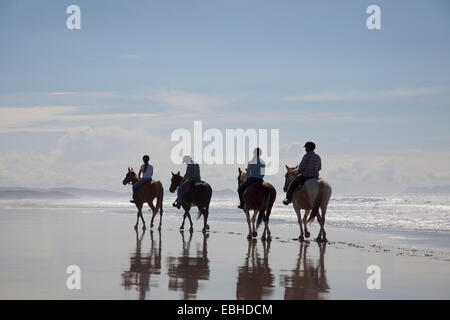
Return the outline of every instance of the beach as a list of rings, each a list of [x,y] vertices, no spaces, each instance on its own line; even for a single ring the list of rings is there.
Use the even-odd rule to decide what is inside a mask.
[[[233,219],[222,219],[220,205],[212,206],[209,221],[211,229],[205,236],[201,231],[203,220],[196,221],[196,209],[193,210],[194,232],[179,230],[182,216],[173,209],[167,198],[161,231],[157,231],[158,216],[154,228],[150,229],[150,213],[143,211],[147,229],[143,232],[141,224],[136,232],[133,228],[136,217],[131,203],[121,215],[115,210],[57,205],[27,206],[2,205],[0,212],[0,299],[450,299],[449,243],[450,233],[446,232],[400,230],[396,231],[326,225],[328,244],[322,244],[312,241],[298,242],[299,229],[297,224],[275,221],[270,225],[273,239],[269,242],[260,241],[262,227],[256,240],[247,241],[247,230],[244,214],[237,209]],[[69,265],[79,266],[81,273],[81,289],[69,290],[65,284],[69,276],[66,272]],[[368,289],[367,280],[372,274],[367,273],[367,267],[376,265],[380,271],[380,289]],[[311,238],[317,237],[318,227],[317,222],[311,225]]]

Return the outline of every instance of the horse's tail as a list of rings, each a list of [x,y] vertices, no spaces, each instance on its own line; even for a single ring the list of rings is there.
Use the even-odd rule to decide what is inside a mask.
[[[268,220],[272,206],[271,201],[271,192],[270,188],[266,187],[263,187],[266,189],[264,201],[264,206],[262,211],[261,209],[258,213],[256,228],[258,229],[261,222],[262,221],[264,220],[265,222]]]
[[[308,224],[312,223],[318,214],[319,213],[319,209],[321,204],[324,191],[325,185],[326,184],[321,181],[319,181],[318,184],[319,189],[311,212],[309,217],[307,221]]]

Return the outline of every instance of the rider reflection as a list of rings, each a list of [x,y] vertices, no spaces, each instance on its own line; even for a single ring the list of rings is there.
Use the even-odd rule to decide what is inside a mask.
[[[291,270],[290,274],[281,275],[279,284],[285,288],[284,299],[294,300],[311,299],[323,299],[330,290],[327,280],[324,259],[326,247],[326,243],[318,243],[319,251],[319,260],[315,262],[307,258],[307,252],[310,244],[300,243],[300,250],[295,268]]]
[[[142,300],[146,298],[146,295],[151,286],[158,287],[158,281],[151,282],[151,275],[160,275],[161,271],[161,248],[162,244],[161,239],[161,232],[158,230],[158,244],[154,239],[153,229],[150,232],[151,245],[149,253],[142,253],[142,241],[145,233],[145,229],[139,238],[138,230],[136,233],[136,247],[135,252],[132,253],[130,259],[130,270],[122,273],[122,285],[128,290],[135,288],[139,293],[139,299]]]
[[[182,291],[182,299],[195,299],[198,291],[200,280],[209,280],[210,274],[209,262],[207,248],[207,240],[210,234],[203,234],[202,250],[197,249],[196,256],[190,256],[190,250],[193,234],[191,231],[189,234],[189,238],[187,242],[185,240],[184,232],[180,231],[182,242],[182,251],[181,256],[169,256],[167,259],[169,282],[168,286],[170,291]]]
[[[262,241],[263,249],[263,258],[260,257],[257,247],[257,240],[248,240],[248,251],[243,266],[239,267],[236,292],[236,299],[244,299],[259,300],[263,298],[268,298],[273,294],[274,282],[274,276],[269,265],[269,259],[270,241],[268,242]]]

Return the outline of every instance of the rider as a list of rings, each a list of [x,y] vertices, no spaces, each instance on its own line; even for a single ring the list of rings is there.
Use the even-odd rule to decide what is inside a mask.
[[[261,148],[256,148],[254,151],[254,156],[249,162],[246,171],[247,180],[239,186],[238,191],[240,202],[238,208],[244,209],[243,198],[243,193],[250,185],[254,183],[258,183],[262,184],[263,182],[264,173],[265,165],[264,161],[259,158],[262,153]]]
[[[299,164],[296,172],[296,176],[289,186],[286,194],[286,198],[283,202],[283,204],[287,205],[292,202],[292,197],[294,192],[298,186],[302,187],[307,180],[313,178],[319,178],[319,172],[321,169],[321,157],[314,152],[316,147],[315,143],[311,142],[307,142],[304,146],[306,153],[303,157],[300,164]]]
[[[143,160],[144,164],[141,165],[138,175],[139,180],[134,184],[132,188],[133,190],[133,199],[129,201],[136,204],[138,200],[138,192],[141,187],[147,182],[152,181],[153,170],[153,166],[149,164],[149,159],[150,159],[148,155],[144,155]],[[141,179],[141,175],[142,173],[142,177]]]
[[[183,157],[183,163],[187,164],[186,171],[186,172],[183,178],[184,182],[178,187],[177,192],[177,199],[173,204],[174,207],[180,208],[182,203],[182,194],[187,187],[196,182],[197,182],[201,181],[199,164],[195,163],[190,156],[187,155]]]

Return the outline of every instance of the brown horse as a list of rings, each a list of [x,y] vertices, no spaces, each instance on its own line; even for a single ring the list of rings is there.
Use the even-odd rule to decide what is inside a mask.
[[[243,195],[244,205],[244,211],[246,215],[249,231],[247,238],[249,241],[253,237],[257,237],[257,230],[261,222],[264,221],[265,225],[263,234],[261,238],[264,242],[266,240],[271,241],[271,233],[268,226],[269,222],[269,218],[273,204],[276,198],[276,191],[273,185],[267,182],[263,182],[263,184],[256,183],[251,185],[245,190]],[[239,176],[238,174],[238,187],[247,180],[246,170],[243,171],[238,167]],[[250,216],[249,212],[251,209],[254,212],[250,224]],[[257,217],[256,228],[255,225],[256,216]],[[267,232],[267,238],[265,237]]]
[[[158,230],[162,230],[161,229],[163,210],[163,200],[164,190],[162,185],[159,180],[153,180],[149,183],[145,183],[138,192],[138,200],[135,204],[138,210],[137,216],[137,220],[134,228],[137,229],[139,222],[139,218],[141,218],[143,225],[143,229],[146,229],[145,222],[143,218],[142,211],[143,204],[146,202],[149,206],[153,213],[151,221],[151,229],[153,226],[153,222],[159,208],[160,215],[160,219],[159,223]],[[132,168],[128,168],[128,171],[123,181],[124,185],[131,183],[133,185],[139,181],[139,179],[135,173]],[[157,199],[156,204],[156,209],[152,201],[156,198]]]
[[[322,178],[313,178],[306,181],[302,188],[295,191],[293,195],[293,206],[297,216],[300,229],[299,241],[304,241],[303,225],[305,229],[305,237],[309,238],[310,234],[307,229],[307,223],[313,222],[316,216],[320,226],[320,230],[316,240],[327,242],[326,233],[324,227],[327,208],[332,192],[331,186]],[[291,182],[296,176],[297,167],[293,167],[291,168],[286,165],[285,184],[283,189],[286,193]],[[305,210],[302,226],[301,209]],[[321,215],[319,212],[319,207],[321,211]]]
[[[182,199],[182,206],[185,212],[183,217],[183,221],[180,230],[184,230],[184,226],[186,217],[188,217],[190,223],[190,227],[189,231],[192,232],[193,230],[193,225],[189,211],[192,205],[196,205],[198,208],[198,220],[203,214],[204,222],[204,226],[202,230],[203,234],[204,233],[209,230],[209,226],[207,222],[209,214],[209,206],[212,194],[212,190],[211,186],[207,183],[203,181],[199,181],[188,187],[186,191],[184,191]],[[172,172],[171,184],[169,190],[172,194],[184,181],[183,177],[180,174],[180,172],[176,173],[176,174]]]

